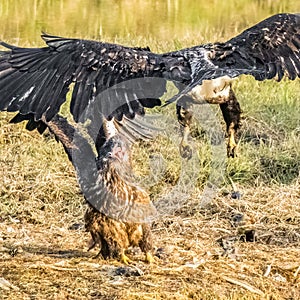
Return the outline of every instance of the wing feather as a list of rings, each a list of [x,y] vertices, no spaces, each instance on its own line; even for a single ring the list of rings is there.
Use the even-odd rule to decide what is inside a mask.
[[[248,75],[252,75],[255,79],[260,81],[275,78],[279,81],[285,76],[292,80],[300,76],[300,14],[277,14],[266,19],[254,26],[246,30],[237,36],[224,43],[218,43],[202,45],[177,51],[168,55],[183,56],[190,62],[192,71],[191,80],[183,87],[179,93],[165,103],[167,104],[173,102],[188,94],[196,85],[201,85],[203,81],[225,76],[233,78],[243,74]]]
[[[300,14],[277,14],[266,19],[254,26],[246,30],[239,35],[233,38],[224,44],[217,43],[212,46],[210,50],[212,54],[212,63],[221,68],[240,69],[244,69],[245,74],[253,75],[259,80],[270,79],[277,76],[280,81],[283,73],[290,79],[294,80],[296,77],[300,77],[300,63],[299,59],[300,51]],[[223,50],[227,48],[231,48],[230,53]],[[260,72],[260,76],[256,77],[257,72]]]
[[[66,96],[71,84],[75,83],[70,108],[75,120],[79,121],[80,116],[84,115],[85,109],[95,100],[100,102],[97,109],[107,117],[114,116],[115,111],[120,119],[125,114],[132,116],[141,111],[142,105],[138,98],[132,98],[135,93],[144,98],[149,98],[148,102],[142,102],[152,107],[157,104],[157,99],[164,93],[166,81],[162,79],[164,88],[151,88],[152,97],[144,97],[143,92],[131,90],[137,87],[131,84],[127,84],[109,93],[107,98],[101,96],[105,90],[129,79],[152,77],[164,77],[164,64],[160,55],[154,54],[147,50],[124,47],[117,45],[85,40],[69,39],[43,34],[42,36],[48,46],[43,48],[19,48],[0,41],[0,44],[11,50],[0,53],[0,87],[1,93],[0,110],[19,111],[23,114],[33,113],[37,121],[45,116],[48,121],[58,112],[62,103],[66,100]],[[156,99],[152,104],[150,99]]]
[[[19,111],[25,114],[33,113],[37,121],[44,115],[48,121],[58,112],[62,103],[66,100],[66,96],[71,84],[75,83],[70,108],[76,122],[86,120],[81,116],[88,116],[86,110],[91,104],[95,112],[104,114],[107,119],[116,116],[119,120],[124,115],[131,118],[138,114],[144,114],[143,106],[152,107],[160,103],[159,99],[166,90],[166,81],[160,78],[160,82],[151,81],[147,83],[146,77],[162,78],[184,84],[179,95],[186,94],[195,86],[201,84],[203,80],[207,80],[223,76],[235,77],[244,74],[252,75],[258,80],[276,78],[280,81],[285,75],[292,80],[300,76],[300,15],[294,14],[277,14],[246,30],[226,43],[207,44],[164,54],[155,54],[146,49],[125,47],[118,45],[78,39],[69,39],[43,34],[42,37],[49,47],[39,48],[19,48],[0,41],[0,44],[10,50],[0,52],[0,87],[1,93],[0,110]],[[169,101],[177,100],[178,96]],[[142,79],[137,82],[133,79]]]

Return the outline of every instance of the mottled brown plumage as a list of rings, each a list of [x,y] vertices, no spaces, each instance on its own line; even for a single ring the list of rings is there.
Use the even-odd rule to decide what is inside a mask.
[[[112,258],[118,259],[127,264],[131,260],[125,255],[125,251],[131,246],[138,246],[145,253],[147,262],[151,263],[153,260],[151,253],[152,247],[152,241],[150,225],[149,224],[124,222],[111,218],[100,212],[91,206],[90,205],[85,214],[85,220],[86,230],[92,235],[92,242],[89,250],[99,245],[100,250],[97,256],[100,255],[105,259]]]
[[[152,249],[152,241],[150,225],[146,223],[125,222],[109,216],[109,206],[107,209],[108,213],[106,214],[100,212],[90,205],[85,215],[85,220],[86,228],[91,234],[93,242],[91,248],[97,245],[101,248],[99,252],[103,258],[118,258],[126,264],[130,261],[125,254],[125,250],[132,246],[139,246],[146,255],[146,261],[151,262],[152,258],[150,253]],[[129,148],[120,136],[116,135],[108,139],[100,149],[97,163],[99,172],[99,176],[109,191],[119,199],[117,200],[126,202],[129,206],[133,203],[145,204],[146,205],[150,204],[150,199],[148,194],[142,189],[135,184],[131,182],[130,178],[132,173],[130,162]]]
[[[138,246],[145,253],[147,262],[151,263],[153,259],[151,254],[152,246],[151,228],[149,223],[128,222],[115,218],[113,209],[117,205],[124,207],[124,212],[130,214],[130,210],[138,210],[140,206],[146,209],[152,205],[148,194],[132,181],[132,170],[130,160],[130,150],[127,144],[116,132],[108,132],[106,121],[104,121],[103,132],[106,136],[106,141],[98,150],[98,156],[96,160],[98,181],[104,184],[102,194],[106,195],[110,193],[115,197],[111,199],[103,202],[101,209],[93,207],[88,201],[88,208],[85,215],[85,222],[86,230],[92,235],[92,241],[90,249],[96,246],[100,247],[99,253],[104,259],[113,258],[119,259],[126,264],[131,260],[125,255],[125,251],[131,246]],[[44,120],[50,130],[63,145],[72,163],[74,155],[79,155],[73,152],[81,150],[74,143],[75,128],[68,123],[66,119],[58,115],[52,121],[48,122]],[[82,145],[87,146],[87,141],[82,137],[76,137],[77,141]],[[78,176],[80,181],[80,170]]]

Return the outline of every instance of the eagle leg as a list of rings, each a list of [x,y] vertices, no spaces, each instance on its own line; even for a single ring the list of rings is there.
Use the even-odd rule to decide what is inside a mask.
[[[179,147],[180,154],[182,158],[184,158],[191,159],[192,155],[192,148],[189,146],[188,141],[188,137],[190,133],[190,128],[187,126],[183,127],[182,128],[182,138]]]
[[[188,142],[188,137],[190,133],[190,125],[192,120],[192,116],[193,116],[192,110],[189,109],[190,105],[188,104],[188,100],[184,101],[186,100],[182,97],[178,102],[176,106],[176,109],[178,121],[180,123],[181,127],[182,134],[182,138],[179,145],[179,149],[181,157],[189,159],[191,159],[192,155],[192,149]]]
[[[237,155],[237,144],[235,140],[235,135],[236,131],[234,127],[234,123],[231,123],[228,130],[227,131],[228,138],[227,149],[227,156],[230,157],[236,157]]]
[[[153,243],[151,229],[149,224],[142,224],[142,232],[143,232],[141,240],[139,241],[139,245],[141,249],[145,254],[145,261],[150,264],[154,262],[155,262],[155,260],[151,253],[151,251],[153,247]]]
[[[227,156],[230,157],[236,157],[237,155],[237,147],[236,136],[237,132],[241,125],[240,118],[241,120],[241,115],[242,111],[234,93],[232,89],[230,88],[228,100],[224,103],[220,104],[220,106],[226,125],[226,130],[228,139],[227,150]]]

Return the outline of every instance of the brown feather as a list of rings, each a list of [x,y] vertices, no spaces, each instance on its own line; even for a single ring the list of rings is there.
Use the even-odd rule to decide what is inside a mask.
[[[105,214],[96,209],[88,202],[89,206],[85,215],[85,227],[92,237],[91,249],[98,245],[100,248],[99,254],[104,258],[118,258],[128,264],[129,260],[123,253],[131,246],[139,246],[146,255],[146,260],[150,263],[153,259],[150,253],[152,248],[152,241],[150,223],[126,222],[112,217],[114,205],[122,204],[123,200],[126,204],[122,206],[125,214],[129,214],[139,206],[134,204],[140,204],[145,209],[150,208],[152,204],[148,194],[133,181],[130,152],[129,148],[125,141],[118,135],[109,137],[105,136],[107,139],[103,145],[98,150],[97,166],[98,170],[98,179],[104,183],[106,189],[115,196],[117,203],[113,203],[109,201],[104,202],[104,208]],[[74,143],[73,136],[77,130],[64,118],[58,115],[54,119],[49,122],[43,119],[48,128],[63,145],[67,154],[72,162],[72,153],[77,147]],[[141,215],[144,211],[138,211]]]
[[[106,208],[107,214],[103,214],[90,205],[85,214],[85,222],[86,230],[91,233],[94,248],[97,245],[101,248],[97,256],[100,255],[105,259],[110,258],[122,259],[125,250],[132,246],[139,246],[146,255],[152,250],[152,241],[150,225],[146,223],[125,222],[113,218],[109,216],[109,207]],[[151,202],[148,194],[142,189],[131,181],[130,178],[132,171],[130,160],[130,151],[125,142],[118,136],[113,136],[103,145],[102,149],[106,149],[104,154],[100,149],[100,154],[98,163],[99,169],[99,175],[104,182],[107,189],[120,201],[125,201],[129,209],[131,207],[135,208],[134,204],[150,204]],[[107,148],[108,142],[111,147]]]

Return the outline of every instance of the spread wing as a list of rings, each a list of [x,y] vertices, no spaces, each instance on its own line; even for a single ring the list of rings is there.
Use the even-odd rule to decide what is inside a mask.
[[[258,80],[271,79],[275,77],[280,81],[285,74],[289,79],[293,80],[297,77],[300,77],[300,14],[278,14],[268,18],[233,38],[224,44],[216,44],[211,50],[210,56],[212,63],[220,68],[236,69],[239,74],[248,74],[253,76]]]
[[[204,80],[209,80],[224,76],[228,76],[232,78],[244,74],[254,76],[256,80],[262,80],[275,78],[279,81],[285,76],[292,80],[300,76],[300,14],[277,14],[266,19],[254,26],[246,30],[237,36],[224,43],[216,43],[203,45],[181,50],[178,52],[189,60],[192,69],[191,82],[182,92],[168,102],[172,102],[179,98],[181,95],[186,94],[196,86],[201,85]]]
[[[166,79],[183,84],[180,88],[182,92],[167,102],[169,103],[192,90],[196,85],[201,85],[203,80],[209,80],[224,76],[234,77],[244,74],[252,75],[258,80],[270,79],[276,77],[280,81],[285,74],[289,79],[294,79],[300,76],[300,15],[294,14],[279,14],[266,19],[225,43],[206,44],[165,54],[154,54],[147,49],[123,47],[119,45],[76,39],[67,39],[44,34],[43,37],[49,47],[41,48],[19,48],[0,42],[1,45],[7,47],[11,51],[0,52],[0,110],[18,111],[23,115],[32,114],[37,122],[43,117],[48,121],[58,112],[60,107],[66,100],[66,96],[72,85],[70,110],[76,122],[95,118],[102,113],[107,118],[115,117],[120,121],[124,115],[131,119],[137,114],[144,114],[144,107],[152,107],[160,104],[159,98],[165,91]]]
[[[190,69],[185,66],[186,62],[177,59],[165,57],[151,52],[147,49],[125,47],[118,45],[78,39],[69,39],[43,34],[42,36],[48,46],[43,48],[23,48],[12,46],[0,41],[0,44],[10,50],[0,52],[0,110],[18,111],[23,115],[33,114],[37,122],[43,117],[48,121],[59,111],[60,107],[66,100],[67,93],[71,90],[71,99],[70,110],[76,122],[84,121],[87,108],[92,104],[93,111],[101,113],[108,118],[115,117],[120,120],[123,115],[131,118],[138,114],[143,114],[143,107],[152,107],[160,104],[159,98],[165,91],[166,80],[161,78],[173,79],[177,80],[178,74],[188,72],[190,75]]]

